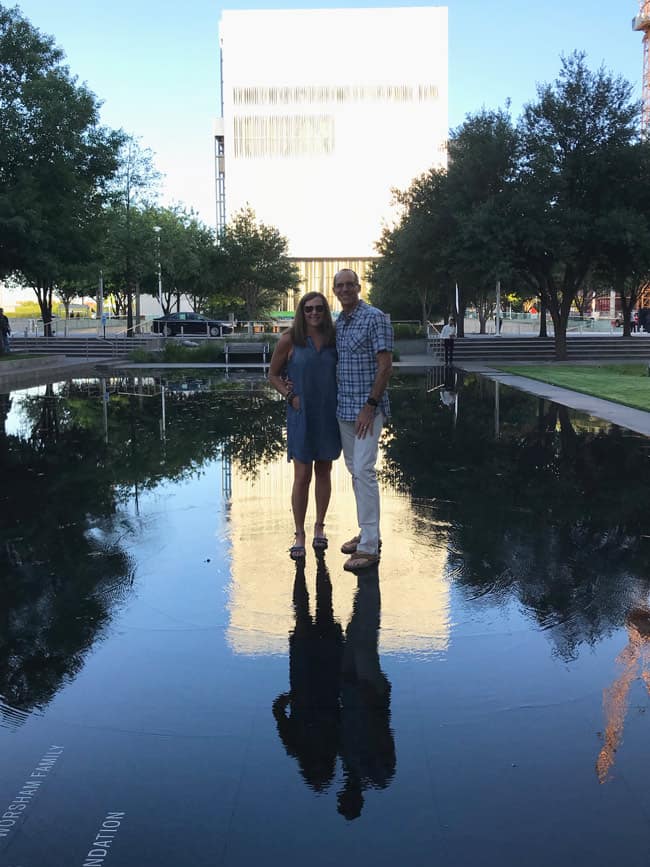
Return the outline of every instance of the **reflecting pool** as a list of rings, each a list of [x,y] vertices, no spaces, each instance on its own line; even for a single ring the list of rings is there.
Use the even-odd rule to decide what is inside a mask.
[[[352,489],[342,462],[336,463],[325,556],[309,551],[303,568],[289,560],[291,472],[283,448],[284,403],[255,378],[225,379],[189,371],[184,375],[72,380],[0,396],[0,865],[178,865],[331,864],[492,865],[647,865],[650,845],[650,567],[648,440],[491,381],[457,375],[397,378],[391,390],[393,417],[383,433],[381,465],[383,550],[380,566],[358,578],[343,571],[339,545],[356,530]]]

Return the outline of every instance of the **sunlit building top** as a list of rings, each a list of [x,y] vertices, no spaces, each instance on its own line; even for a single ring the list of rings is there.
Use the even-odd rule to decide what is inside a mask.
[[[260,220],[275,226],[288,238],[290,255],[304,263],[367,260],[376,255],[375,245],[384,223],[392,219],[391,190],[407,187],[416,175],[445,163],[447,128],[447,7],[406,7],[396,8],[224,11],[221,23],[223,117],[217,128],[217,175],[218,223],[250,203]],[[329,281],[331,268],[304,270],[313,289],[318,278]]]

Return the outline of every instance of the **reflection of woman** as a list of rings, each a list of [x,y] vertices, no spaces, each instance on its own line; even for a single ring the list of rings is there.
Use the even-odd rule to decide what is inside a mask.
[[[279,735],[288,754],[296,759],[305,782],[317,792],[325,791],[332,782],[335,775],[340,724],[340,679],[343,649],[343,634],[341,626],[334,618],[332,604],[332,586],[322,553],[318,557],[315,618],[311,616],[303,562],[297,564],[293,598],[295,617],[295,628],[289,638],[290,658],[290,692],[280,695],[272,705]]]
[[[292,492],[292,507],[295,524],[295,542],[289,551],[293,560],[305,557],[305,521],[312,471],[315,475],[316,522],[314,528],[313,548],[324,550],[328,543],[324,530],[325,518],[331,494],[331,462],[340,456],[341,446],[336,411],[336,363],[335,332],[327,300],[320,293],[309,292],[300,300],[293,325],[279,340],[270,363],[269,381],[288,401],[287,431],[288,459],[294,463],[294,480]]]

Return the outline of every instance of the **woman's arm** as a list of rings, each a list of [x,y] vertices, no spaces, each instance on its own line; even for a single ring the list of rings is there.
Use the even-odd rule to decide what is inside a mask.
[[[289,333],[285,333],[280,338],[276,346],[272,356],[269,368],[268,379],[272,386],[284,397],[288,399],[293,393],[289,384],[283,379],[282,374],[288,360],[292,347],[292,342]],[[299,398],[295,394],[288,402],[295,409],[299,409]]]
[[[280,338],[274,350],[269,367],[268,379],[272,386],[281,394],[286,397],[289,390],[282,376],[282,373],[286,365],[292,345],[291,339],[288,333],[284,333]]]

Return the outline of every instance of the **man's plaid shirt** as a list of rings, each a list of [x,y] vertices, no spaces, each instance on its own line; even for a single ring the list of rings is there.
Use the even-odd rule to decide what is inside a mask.
[[[344,421],[355,421],[370,394],[377,370],[376,354],[381,351],[393,351],[393,330],[388,318],[381,310],[360,301],[348,317],[342,312],[338,318],[336,328],[336,344],[338,356],[337,375],[338,398],[337,409],[337,417]],[[389,416],[390,412],[388,397],[385,392],[379,403],[379,407],[385,416]]]

